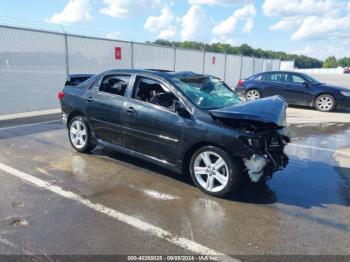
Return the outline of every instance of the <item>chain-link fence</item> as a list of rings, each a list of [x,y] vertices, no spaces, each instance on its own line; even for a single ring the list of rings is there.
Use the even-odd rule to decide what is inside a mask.
[[[280,69],[280,60],[274,59],[266,59],[227,54],[160,46],[84,36],[63,33],[21,28],[10,26],[0,26],[0,115],[56,108],[60,107],[56,96],[57,92],[62,89],[68,74],[83,73],[92,73],[97,74],[106,70],[118,68],[138,68],[159,69],[181,71],[191,71],[214,75],[224,80],[230,87],[234,87],[238,80],[259,72]]]

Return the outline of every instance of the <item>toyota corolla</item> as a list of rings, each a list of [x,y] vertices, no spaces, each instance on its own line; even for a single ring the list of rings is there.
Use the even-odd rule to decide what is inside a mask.
[[[281,97],[277,96],[246,102],[242,101],[226,84],[216,77],[188,72],[170,72],[158,70],[111,70],[95,76],[76,86],[66,86],[58,95],[62,108],[63,118],[67,124],[69,141],[74,149],[83,153],[91,151],[98,145],[114,149],[130,155],[150,161],[184,175],[190,175],[196,186],[206,193],[216,196],[224,196],[238,188],[243,178],[256,183],[271,178],[276,171],[286,167],[289,158],[284,154],[284,146],[291,141],[286,124],[286,103]]]

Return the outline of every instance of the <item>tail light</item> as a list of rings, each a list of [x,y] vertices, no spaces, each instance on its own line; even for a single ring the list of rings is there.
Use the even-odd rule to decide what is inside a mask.
[[[64,95],[63,91],[60,91],[58,94],[58,99],[61,100],[63,99]]]
[[[243,86],[244,82],[243,78],[242,80],[241,78],[238,82],[237,86]]]

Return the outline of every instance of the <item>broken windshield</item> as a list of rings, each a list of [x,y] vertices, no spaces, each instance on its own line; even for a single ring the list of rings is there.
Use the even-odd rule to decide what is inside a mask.
[[[172,80],[180,89],[189,100],[195,105],[201,109],[209,110],[221,108],[231,106],[242,102],[239,96],[236,95],[224,82],[217,78],[209,76],[193,76],[189,77],[174,77]]]

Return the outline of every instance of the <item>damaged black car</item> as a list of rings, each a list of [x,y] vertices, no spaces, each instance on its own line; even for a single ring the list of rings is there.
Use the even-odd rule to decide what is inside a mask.
[[[272,177],[273,173],[286,167],[289,158],[284,154],[284,146],[291,141],[286,124],[286,103],[281,97],[277,96],[244,103],[223,81],[215,77],[188,72],[169,72],[162,70],[112,70],[93,77],[77,86],[66,86],[59,94],[63,117],[68,129],[68,138],[73,148],[80,152],[90,152],[98,145],[110,148],[157,164],[184,175],[190,175],[196,186],[206,193],[216,196],[224,196],[237,189],[243,179],[247,179],[254,183],[263,182]]]

